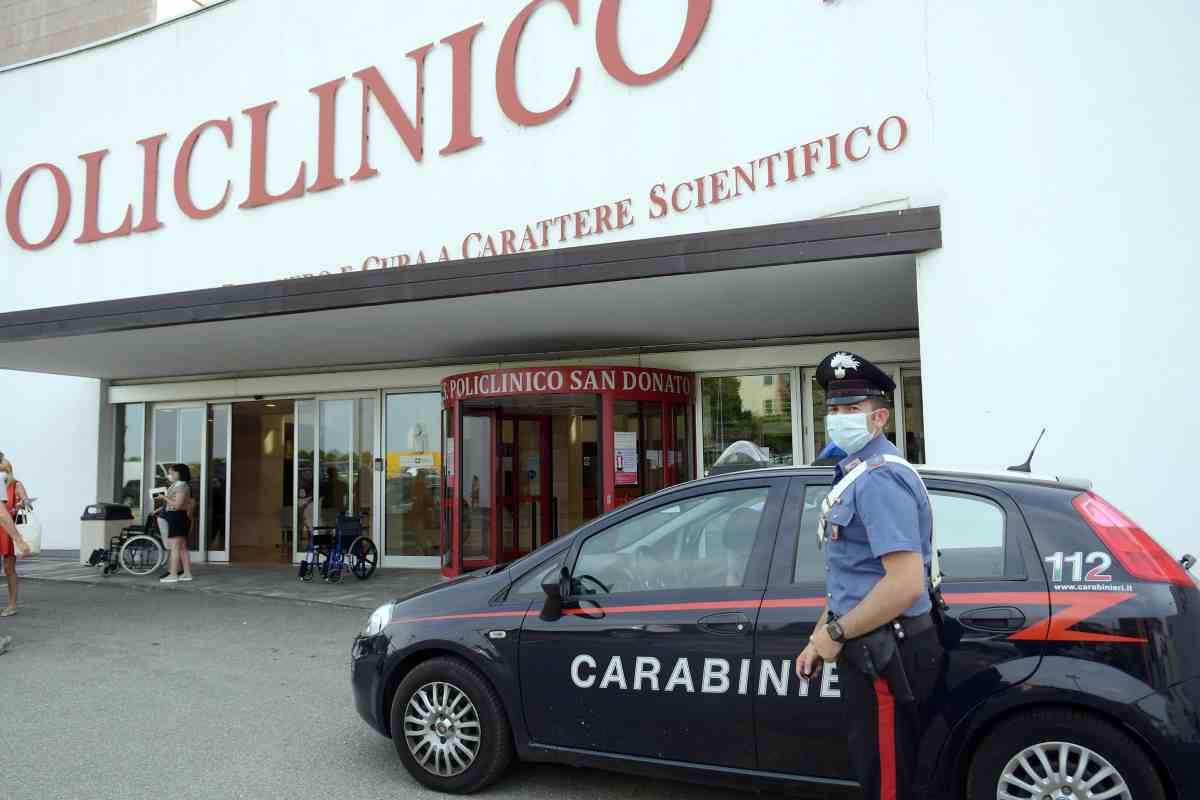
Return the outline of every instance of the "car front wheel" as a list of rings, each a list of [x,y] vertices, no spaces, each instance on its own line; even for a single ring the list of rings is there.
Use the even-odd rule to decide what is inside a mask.
[[[968,800],[1085,800],[1089,798],[1104,798],[1108,800],[1164,800],[1165,795],[1156,771],[1143,750],[1128,736],[1115,726],[1090,714],[1066,709],[1046,709],[1019,714],[999,725],[983,742],[974,756],[968,779]]]
[[[427,787],[447,793],[466,794],[480,790],[498,779],[512,759],[512,734],[500,697],[481,672],[466,662],[453,657],[440,657],[418,664],[400,683],[391,706],[391,734],[400,759],[413,777]]]

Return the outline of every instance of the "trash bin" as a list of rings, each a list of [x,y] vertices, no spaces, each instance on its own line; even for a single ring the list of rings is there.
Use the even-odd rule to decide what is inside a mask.
[[[107,549],[111,538],[120,534],[123,529],[131,524],[134,518],[131,509],[124,504],[99,502],[86,507],[81,517],[80,546],[80,563],[86,565],[92,552],[96,549]]]

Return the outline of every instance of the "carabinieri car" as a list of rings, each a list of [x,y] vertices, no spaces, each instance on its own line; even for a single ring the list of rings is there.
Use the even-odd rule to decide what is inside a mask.
[[[835,667],[808,684],[793,669],[824,602],[824,568],[815,535],[818,504],[832,482],[829,468],[785,468],[739,472],[676,486],[617,509],[510,564],[472,573],[385,605],[374,612],[352,647],[352,682],[358,712],[374,728],[393,739],[403,765],[424,785],[451,793],[475,792],[499,778],[513,757],[830,798],[858,796],[845,744],[843,704],[856,702],[840,689]],[[1146,533],[1081,481],[923,469],[931,497],[948,609],[942,629],[946,653],[934,720],[921,747],[919,770],[927,796],[954,798],[1177,800],[1198,797],[1186,782],[1200,760],[1200,592],[1193,577]]]

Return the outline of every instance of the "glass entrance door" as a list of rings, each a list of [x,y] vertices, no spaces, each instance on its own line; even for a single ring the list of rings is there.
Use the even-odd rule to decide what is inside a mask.
[[[205,560],[204,539],[199,533],[205,530],[207,506],[202,488],[207,485],[207,471],[208,407],[204,405],[159,406],[154,409],[152,428],[152,461],[148,466],[144,484],[160,491],[170,486],[169,470],[177,464],[185,465],[188,471],[190,495],[195,502],[191,518],[191,527],[187,538],[189,551],[198,560]],[[145,509],[155,508],[152,497],[159,492],[153,492],[145,498]]]
[[[497,464],[499,473],[497,502],[500,518],[499,561],[514,560],[549,540],[551,498],[549,460],[549,416],[530,417],[503,417],[500,423],[501,438]]]
[[[338,514],[359,514],[363,516],[364,534],[374,538],[377,473],[376,398],[357,396],[297,401],[295,405],[295,513],[293,558],[300,559],[307,549],[313,526],[336,525]]]
[[[495,538],[497,489],[492,480],[493,471],[492,466],[496,460],[496,416],[494,412],[472,412],[463,414],[461,436],[461,467],[458,472],[459,480],[461,554],[467,569],[494,562],[496,550]]]

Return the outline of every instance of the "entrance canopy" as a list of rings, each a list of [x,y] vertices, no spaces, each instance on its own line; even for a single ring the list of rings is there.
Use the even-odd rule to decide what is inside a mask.
[[[940,215],[937,207],[834,218],[366,272],[210,289],[0,314],[0,368],[125,380],[312,370],[406,363],[462,363],[494,357],[830,335],[911,334],[917,329],[915,253],[940,246]]]
[[[451,376],[442,382],[444,412],[442,449],[445,472],[442,482],[443,570],[447,576],[516,558],[594,517],[638,497],[691,478],[694,427],[692,419],[693,375],[666,370],[621,366],[550,366],[483,371]]]

